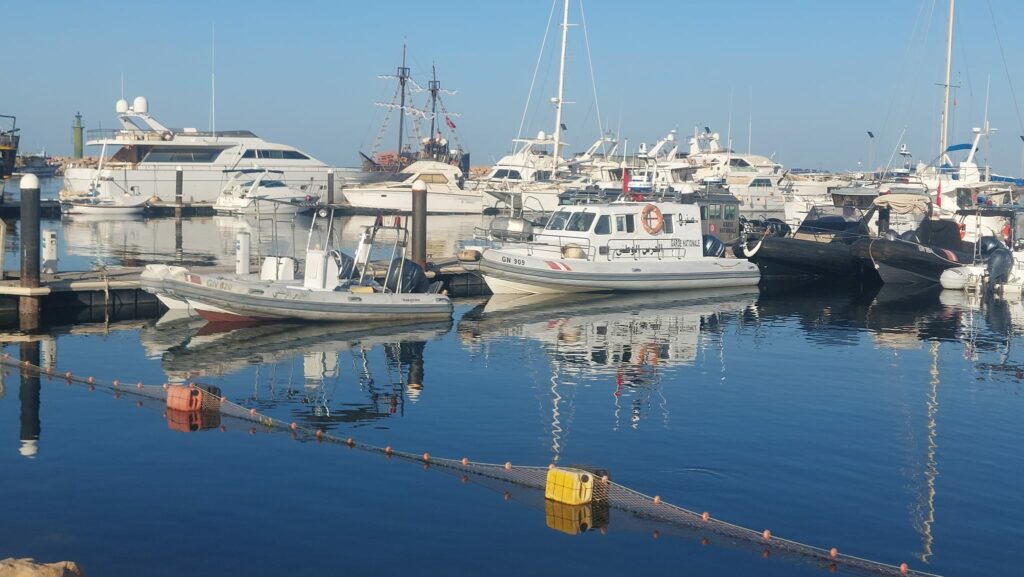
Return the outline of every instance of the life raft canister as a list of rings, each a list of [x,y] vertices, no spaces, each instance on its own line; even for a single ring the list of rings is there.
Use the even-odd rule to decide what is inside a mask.
[[[641,210],[641,223],[644,229],[648,234],[653,235],[658,234],[662,229],[664,225],[663,215],[660,209],[654,204],[648,204]]]

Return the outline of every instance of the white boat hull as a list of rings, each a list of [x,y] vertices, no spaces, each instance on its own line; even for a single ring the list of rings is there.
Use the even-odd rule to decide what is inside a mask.
[[[385,212],[412,213],[412,198],[410,190],[397,190],[366,188],[353,188],[342,190],[342,206],[354,212],[370,212],[374,213]],[[483,208],[482,198],[479,192],[466,190],[458,193],[448,192],[427,192],[427,214],[480,214]]]
[[[61,203],[62,211],[67,214],[76,215],[134,215],[144,213],[146,206],[144,202],[136,205],[120,204],[91,203],[71,202],[66,201]]]
[[[430,293],[409,293],[357,292],[346,290],[311,290],[301,286],[302,280],[280,281],[261,280],[257,275],[199,274],[184,268],[150,264],[141,275],[141,287],[148,292],[162,297],[187,302],[190,311],[211,321],[228,322],[249,322],[289,320],[324,321],[376,321],[423,320],[451,318],[453,307],[448,296]]]
[[[649,291],[754,286],[760,281],[760,274],[755,264],[745,260],[708,257],[684,259],[625,259],[595,262],[581,259],[531,257],[520,253],[485,248],[478,264],[478,271],[495,294],[529,294]]]

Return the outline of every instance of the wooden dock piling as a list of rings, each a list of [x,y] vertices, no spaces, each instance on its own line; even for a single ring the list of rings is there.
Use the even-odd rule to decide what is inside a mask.
[[[29,332],[38,330],[40,309],[39,295],[33,294],[33,289],[38,289],[40,285],[40,194],[38,178],[32,174],[27,174],[22,178],[20,215],[21,221],[21,265],[20,286],[28,291],[19,297],[19,323],[21,330]]]

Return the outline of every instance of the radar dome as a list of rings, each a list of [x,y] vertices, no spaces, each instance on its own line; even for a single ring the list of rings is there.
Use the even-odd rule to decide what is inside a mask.
[[[539,131],[537,135],[537,140],[546,140],[547,136],[545,132],[543,131]]]
[[[129,105],[126,99],[119,99],[116,103],[115,107],[118,114],[122,114],[127,112],[129,108]]]
[[[441,138],[440,142],[439,140],[439,145],[443,147],[447,146],[448,144],[448,140],[444,138]]]
[[[148,101],[144,96],[139,96],[134,99],[133,104],[133,110],[137,113],[144,114],[148,113]]]

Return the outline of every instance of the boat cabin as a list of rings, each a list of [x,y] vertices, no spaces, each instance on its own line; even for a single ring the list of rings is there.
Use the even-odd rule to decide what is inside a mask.
[[[563,255],[568,258],[604,259],[653,257],[662,258],[689,258],[702,256],[703,239],[701,230],[697,225],[701,222],[700,209],[696,204],[654,203],[624,201],[607,204],[564,206],[553,212],[543,229],[534,235],[534,243],[559,246]]]

